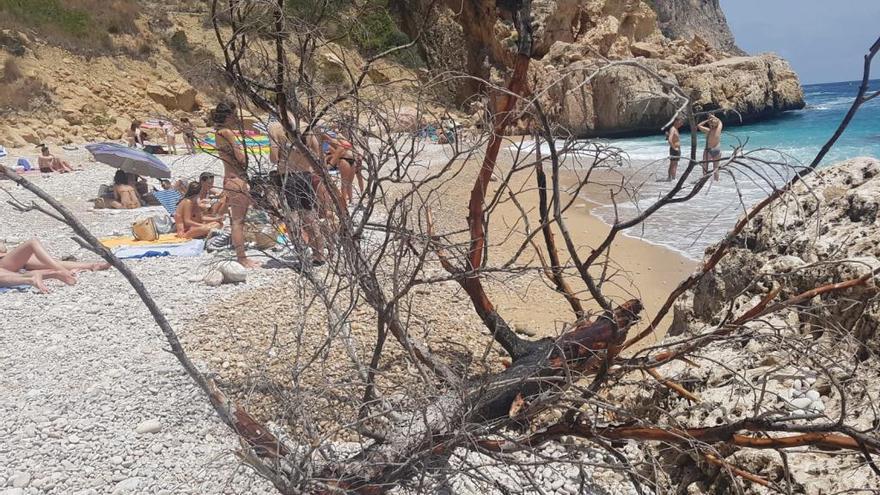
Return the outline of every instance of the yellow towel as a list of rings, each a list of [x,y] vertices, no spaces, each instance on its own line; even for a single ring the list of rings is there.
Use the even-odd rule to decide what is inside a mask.
[[[191,239],[179,238],[175,233],[161,235],[156,241],[138,241],[129,236],[109,237],[100,239],[100,241],[106,248],[111,249],[123,246],[142,246],[155,245],[182,244],[191,241]]]

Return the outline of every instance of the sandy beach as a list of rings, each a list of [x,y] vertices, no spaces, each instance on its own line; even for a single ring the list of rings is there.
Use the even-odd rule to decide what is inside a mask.
[[[696,262],[670,249],[627,235],[618,235],[612,245],[605,294],[616,305],[632,298],[640,299],[645,306],[644,317],[652,317],[666,299],[670,291],[696,267]],[[501,314],[517,327],[526,328],[542,336],[558,336],[565,324],[573,322],[573,312],[566,300],[549,286],[547,279],[534,272],[520,277],[503,279],[490,277],[487,284],[491,297]],[[510,184],[511,190],[528,192],[517,196],[519,206],[508,200],[499,202],[493,214],[490,232],[490,263],[500,264],[514,256],[525,238],[522,211],[526,212],[531,228],[539,223],[539,205],[534,173],[522,172]],[[604,198],[601,186],[592,185],[584,188],[564,215],[573,241],[582,259],[603,241],[611,228],[591,212]],[[441,194],[444,198],[446,220],[466,229],[467,203],[479,162],[474,160],[464,167],[462,174],[446,186]],[[568,270],[568,279],[586,309],[598,312],[599,308],[574,270]],[[540,261],[530,248],[517,262],[516,266],[540,267]],[[571,265],[559,228],[554,228],[561,263]],[[569,170],[561,178],[563,192],[577,183],[577,176]],[[511,164],[510,157],[502,153],[498,171],[502,176]],[[541,235],[534,238],[541,251],[547,252]],[[489,198],[501,182],[497,181],[489,185]],[[572,199],[571,195],[563,194],[566,199],[563,204]],[[642,342],[649,344],[655,341],[649,338]],[[512,225],[514,234],[507,232]],[[670,314],[664,322],[672,321]],[[593,275],[600,275],[598,268]]]

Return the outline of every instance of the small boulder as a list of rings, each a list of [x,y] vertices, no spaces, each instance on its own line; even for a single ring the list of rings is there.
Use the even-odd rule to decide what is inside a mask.
[[[149,419],[151,420],[146,420],[138,424],[135,430],[138,434],[157,433],[162,430],[163,426],[161,422],[155,419]]]
[[[225,261],[220,263],[217,268],[222,275],[223,279],[223,283],[241,283],[246,281],[247,277],[247,271],[242,265],[235,261]]]
[[[220,271],[215,269],[210,271],[204,278],[203,281],[207,286],[214,287],[220,286],[223,282],[224,277]]]

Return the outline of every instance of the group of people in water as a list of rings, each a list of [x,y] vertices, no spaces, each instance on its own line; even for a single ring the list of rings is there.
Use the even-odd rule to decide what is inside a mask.
[[[720,161],[722,156],[721,145],[721,135],[723,128],[723,124],[719,118],[711,114],[708,118],[697,124],[697,129],[706,135],[706,142],[701,164],[704,175],[709,175],[709,163],[713,164],[712,172],[714,180],[720,180]],[[684,118],[676,117],[673,123],[666,132],[667,141],[669,145],[669,164],[667,177],[665,181],[676,181],[678,164],[681,156],[681,147],[680,130],[684,123]]]

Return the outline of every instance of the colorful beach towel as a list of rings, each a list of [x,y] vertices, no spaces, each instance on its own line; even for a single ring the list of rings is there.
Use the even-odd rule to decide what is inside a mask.
[[[113,250],[114,255],[121,259],[138,259],[152,257],[172,256],[179,257],[193,257],[200,256],[204,251],[204,247],[205,241],[200,239],[195,239],[191,240],[187,240],[183,243],[165,244],[155,244],[132,246],[122,246]]]
[[[134,239],[130,236],[109,237],[100,239],[99,240],[106,248],[111,249],[122,247],[149,247],[154,246],[177,245],[190,242],[190,239],[180,238],[173,233],[161,235],[156,241],[139,241]]]
[[[270,153],[270,143],[269,136],[265,134],[249,131],[245,131],[243,138],[245,148],[248,153],[265,155]],[[216,153],[216,134],[212,133],[202,138],[198,139],[197,148],[203,152]],[[242,141],[242,134],[236,131],[235,134]]]

